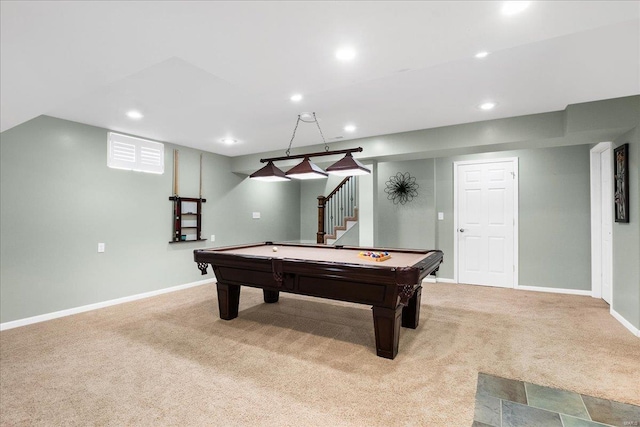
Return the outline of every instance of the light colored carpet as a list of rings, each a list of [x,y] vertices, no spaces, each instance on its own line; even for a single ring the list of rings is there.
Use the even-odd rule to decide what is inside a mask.
[[[242,288],[239,318],[231,321],[219,320],[215,286],[207,285],[0,333],[0,425],[200,425],[223,426],[469,426],[473,420],[477,374],[482,372],[634,404],[640,404],[640,341],[610,316],[605,302],[586,297],[450,284],[426,284],[423,291],[420,326],[417,330],[402,329],[399,354],[394,361],[376,357],[371,307],[283,294],[277,304],[263,304],[261,290]]]

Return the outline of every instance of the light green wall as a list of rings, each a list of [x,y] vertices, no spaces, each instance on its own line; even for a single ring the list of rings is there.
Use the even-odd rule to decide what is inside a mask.
[[[354,224],[349,230],[346,230],[345,234],[340,237],[335,243],[336,245],[351,246],[361,246],[359,240],[359,223]]]
[[[470,154],[441,158],[377,163],[377,183],[376,214],[374,225],[376,247],[435,248],[442,250],[446,256],[437,277],[450,279],[454,278],[454,237],[453,165],[455,161],[512,157],[518,157],[519,167],[519,285],[589,291],[591,287],[590,268],[590,234],[589,145],[568,145],[568,146]],[[387,180],[398,172],[409,172],[419,183],[418,197],[404,205],[393,205],[384,191]],[[313,239],[316,223],[315,196],[326,189],[330,191],[334,186],[322,181],[301,186],[308,195],[301,197],[301,217],[302,235]],[[444,220],[437,220],[438,211],[444,214]]]
[[[377,210],[373,208],[377,203],[377,185],[378,167],[377,162],[371,162],[364,165],[371,171],[371,175],[363,175],[358,177],[358,203],[359,207],[358,214],[358,245],[365,247],[375,247],[375,219],[377,216]]]
[[[436,159],[436,212],[444,212],[444,220],[437,222],[437,245],[445,254],[445,260],[438,273],[438,277],[453,278],[454,225],[453,210],[453,162],[458,161],[493,158],[517,157],[519,166],[519,285],[580,290],[590,290],[590,242],[589,145],[579,145],[553,148],[544,148],[475,154]]]
[[[172,154],[174,148],[180,149],[180,195],[188,197],[198,195],[198,177],[199,151],[165,144],[166,168],[163,176],[112,169],[106,166],[107,130],[49,117],[42,116],[0,134],[1,233],[0,264],[1,323],[160,289],[213,277],[211,273],[202,277],[193,262],[192,249],[213,246],[210,242],[168,244],[171,233]],[[203,216],[203,238],[216,234],[215,246],[269,240],[291,240],[299,238],[300,222],[298,211],[282,207],[300,205],[299,184],[294,182],[276,184],[256,182],[231,172],[229,158],[205,152],[203,163],[203,195],[206,199]],[[97,242],[106,242],[106,253],[97,253]],[[252,211],[261,211],[261,220],[252,219]]]
[[[612,305],[613,309],[625,318],[636,328],[640,329],[640,128],[636,127],[635,129],[621,136],[614,141],[615,148],[625,143],[629,143],[629,204],[629,223],[614,223],[613,228],[613,298]]]
[[[377,189],[377,202],[375,206],[377,210],[376,231],[375,247],[398,248],[435,249],[435,235],[436,221],[434,191],[434,159],[424,159],[411,161],[395,162],[384,162],[378,163]],[[385,192],[386,183],[398,173],[408,173],[415,178],[418,185],[418,196],[405,204],[394,204]]]
[[[445,260],[438,274],[444,278],[453,278],[453,161],[493,157],[520,157],[519,285],[580,290],[590,290],[589,144],[615,139],[637,126],[640,115],[640,96],[622,98],[571,105],[562,111],[365,138],[332,145],[334,149],[361,146],[365,149],[359,156],[362,160],[370,159],[377,164],[374,222],[374,241],[377,246],[435,247],[444,251]],[[431,183],[436,205],[434,209],[427,200],[416,199],[415,204],[397,208],[390,207],[384,192],[384,182],[390,174],[406,169],[426,179],[433,172],[436,180]],[[233,170],[241,170],[252,162],[252,155],[233,159]],[[438,212],[444,212],[444,221],[434,219]],[[640,307],[637,298],[631,298],[631,306]],[[417,223],[412,234],[406,232],[411,226]],[[316,151],[321,147],[309,147],[308,151]],[[417,208],[418,203],[425,203],[424,209]],[[637,321],[636,314],[632,314],[632,321]],[[633,242],[639,246],[636,235]]]
[[[638,126],[640,95],[568,106],[564,111],[443,127],[332,144],[333,149],[363,146],[364,152],[355,157],[373,162],[372,211],[366,214],[372,221],[375,245],[434,247],[445,251],[445,260],[438,277],[453,278],[453,161],[492,157],[520,157],[520,285],[587,290],[590,286],[588,145],[609,140],[618,144],[630,142],[631,223],[614,225],[614,309],[636,327],[640,327],[640,306],[639,179],[640,147]],[[192,249],[212,245],[208,242],[169,245],[171,214],[170,210],[171,168],[162,176],[112,170],[106,167],[106,130],[42,116],[1,134],[1,300],[2,322],[191,282],[202,278],[192,263]],[[216,234],[216,246],[262,240],[315,240],[317,215],[316,197],[331,190],[339,180],[274,183],[247,181],[245,172],[252,172],[267,153],[233,158],[204,153],[204,237]],[[383,181],[397,171],[410,171],[422,180],[419,197],[401,210],[388,205]],[[180,147],[182,195],[196,194],[199,151]],[[106,254],[96,254],[97,242],[107,242]],[[262,220],[251,220],[252,211],[261,211]],[[409,234],[408,222],[421,224]],[[437,221],[436,212],[444,212],[445,220]],[[168,160],[174,146],[165,145]],[[305,147],[306,151],[320,151],[323,147]]]

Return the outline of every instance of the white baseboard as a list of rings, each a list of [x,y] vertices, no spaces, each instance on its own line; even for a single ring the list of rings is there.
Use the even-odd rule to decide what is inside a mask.
[[[107,307],[124,303],[168,293],[206,284],[215,281],[215,277],[207,279],[148,292],[115,299],[54,312],[3,323],[0,323],[0,331],[19,327],[63,317]]]
[[[456,283],[453,279],[439,278],[429,276],[424,279],[423,278],[423,282],[432,283]]]
[[[535,291],[539,292],[558,293],[593,297],[592,290],[580,290],[544,287],[526,286],[515,286],[514,289],[521,290]],[[612,308],[610,310],[610,314],[636,336],[640,337],[640,330],[634,326]],[[436,278],[428,277],[423,280],[423,282],[433,283],[437,282],[450,283],[457,283],[451,279]]]
[[[610,308],[610,314],[625,327],[635,335],[635,336],[640,337],[640,329],[639,329],[634,326],[626,319],[612,308]]]
[[[541,287],[531,286],[515,286],[514,289],[532,291],[555,293],[567,294],[585,296],[592,296],[592,290],[581,290],[558,288]]]
[[[6,330],[63,317],[107,307],[133,301],[203,285],[215,281],[215,278],[210,278],[181,285],[129,296],[92,304],[45,314],[3,323],[0,323],[0,331]],[[591,291],[587,291],[566,289],[524,286],[516,286],[515,289],[537,291],[542,292],[561,293],[588,296],[591,296]],[[611,308],[610,314],[636,336],[640,337],[640,329],[635,327],[621,315]],[[452,279],[427,277],[422,281],[429,283],[457,283]]]
[[[580,290],[557,288],[542,287],[530,286],[516,286],[512,289],[536,291],[542,292],[557,293],[578,295],[587,296],[591,296],[592,294],[590,290]],[[455,284],[459,283],[456,280],[447,278],[436,278],[429,276],[423,280],[423,282],[434,283],[448,283]],[[491,285],[476,285],[479,286],[487,286],[491,287]],[[497,288],[501,288],[502,287],[494,286]]]

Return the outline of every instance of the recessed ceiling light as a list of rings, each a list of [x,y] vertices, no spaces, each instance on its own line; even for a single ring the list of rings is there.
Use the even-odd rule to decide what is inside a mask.
[[[519,13],[527,9],[531,2],[529,1],[507,1],[503,3],[502,12],[503,15],[514,15]]]
[[[130,111],[129,111],[125,114],[130,118],[136,120],[142,119],[144,117],[142,113],[136,110],[132,110]]]
[[[356,126],[354,125],[346,125],[344,128],[345,131],[348,132],[354,132],[356,130]]]
[[[478,52],[475,56],[475,58],[479,58],[479,59],[487,57],[489,54],[489,52],[485,51],[480,51],[482,52]]]
[[[335,54],[337,59],[344,61],[349,61],[355,58],[356,54],[356,50],[350,47],[344,47],[339,49],[338,49]]]
[[[298,102],[302,100],[303,97],[302,94],[295,94],[290,97],[290,100],[294,102]]]
[[[237,140],[230,138],[224,138],[220,141],[223,143],[227,145],[232,145],[238,142],[237,141]]]
[[[480,108],[482,110],[491,110],[498,104],[494,102],[486,102],[484,103],[479,105],[478,108]]]
[[[304,112],[300,113],[300,119],[303,120],[312,120],[313,118],[313,113],[307,112]]]

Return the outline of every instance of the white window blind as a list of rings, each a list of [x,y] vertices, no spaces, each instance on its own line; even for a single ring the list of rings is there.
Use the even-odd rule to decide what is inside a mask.
[[[108,167],[160,174],[164,174],[164,145],[160,143],[115,133],[109,131],[108,136],[108,156],[107,163]]]

